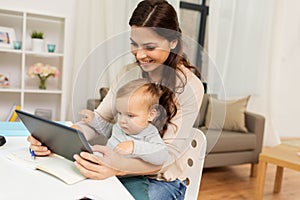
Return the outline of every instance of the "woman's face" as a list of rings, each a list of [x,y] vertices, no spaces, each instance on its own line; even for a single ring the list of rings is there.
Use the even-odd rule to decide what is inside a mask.
[[[158,71],[162,73],[161,65],[165,62],[169,55],[172,43],[165,38],[159,35],[150,28],[133,26],[131,28],[131,52],[136,58],[141,68],[146,72],[150,74]]]

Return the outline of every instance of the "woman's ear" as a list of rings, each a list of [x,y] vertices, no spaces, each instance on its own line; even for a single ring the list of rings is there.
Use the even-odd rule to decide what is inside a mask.
[[[171,49],[175,49],[177,45],[178,41],[177,39],[174,40],[170,42],[170,47]]]

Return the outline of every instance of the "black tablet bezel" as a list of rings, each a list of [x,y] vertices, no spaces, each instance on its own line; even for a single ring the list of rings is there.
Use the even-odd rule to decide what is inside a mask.
[[[31,134],[35,138],[39,140],[43,145],[48,147],[52,152],[64,157],[69,160],[74,161],[73,155],[78,154],[83,151],[90,152],[88,153],[93,153],[87,140],[82,132],[76,129],[45,119],[29,113],[19,110],[15,110],[18,116]]]

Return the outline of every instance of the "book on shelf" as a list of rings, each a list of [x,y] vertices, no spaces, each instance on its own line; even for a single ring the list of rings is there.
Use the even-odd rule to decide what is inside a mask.
[[[17,121],[18,117],[16,112],[14,111],[16,110],[20,110],[21,108],[22,107],[16,104],[14,104],[11,109],[8,116],[7,115],[6,121],[10,122],[14,122]]]
[[[28,167],[45,172],[61,180],[67,184],[74,184],[85,179],[87,179],[78,170],[73,162],[63,157],[53,153],[51,155],[42,157],[35,157],[35,159],[32,159],[28,148],[24,148],[8,154],[7,153],[7,158],[12,161],[18,164],[20,164],[26,167]]]

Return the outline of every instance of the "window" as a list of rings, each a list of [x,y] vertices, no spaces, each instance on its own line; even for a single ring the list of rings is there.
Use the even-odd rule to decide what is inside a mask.
[[[209,8],[206,4],[206,0],[183,0],[185,1],[180,1],[180,22],[182,30],[184,34],[185,35],[194,41],[195,41],[203,47],[204,47],[205,38],[205,34],[206,24]],[[189,47],[188,52],[186,52],[189,56],[190,61],[194,64],[199,67],[199,71],[201,72],[202,60],[201,48],[198,47],[198,45],[192,45],[192,47]]]

